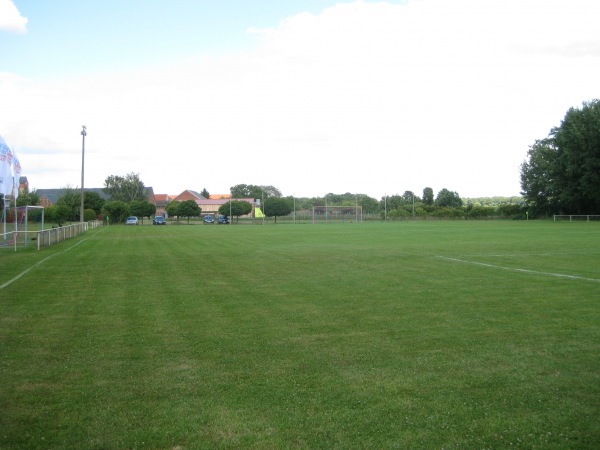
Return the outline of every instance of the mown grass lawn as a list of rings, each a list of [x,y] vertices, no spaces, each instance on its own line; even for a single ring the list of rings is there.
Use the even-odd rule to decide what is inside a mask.
[[[600,441],[600,224],[532,222],[427,222],[384,224],[229,226],[179,225],[102,228],[40,252],[0,252],[0,448],[597,448]],[[32,269],[12,283],[6,284],[32,265]]]

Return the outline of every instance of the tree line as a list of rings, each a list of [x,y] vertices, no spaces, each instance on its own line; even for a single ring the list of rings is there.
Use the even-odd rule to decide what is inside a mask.
[[[526,159],[520,167],[522,194],[531,213],[538,216],[548,216],[554,214],[600,214],[600,100],[582,103],[582,108],[570,108],[559,126],[552,128],[547,137],[537,140],[530,147]]]
[[[411,216],[474,217],[505,217],[517,215],[522,212],[522,203],[518,197],[508,198],[501,197],[462,200],[457,192],[442,188],[435,197],[432,187],[424,188],[421,197],[410,191],[377,199],[364,194],[345,193],[341,194],[329,193],[322,197],[285,197],[278,188],[268,185],[239,184],[229,188],[232,199],[220,206],[217,214],[238,219],[251,213],[252,205],[247,201],[238,199],[252,199],[257,201],[264,215],[271,218],[285,217],[293,212],[310,214],[314,206],[360,206],[364,215],[378,216],[382,218],[399,219]],[[84,221],[93,220],[102,217],[110,223],[123,223],[128,216],[134,215],[140,218],[150,218],[156,214],[156,206],[149,201],[147,191],[138,174],[131,173],[124,176],[110,175],[106,180],[103,190],[109,198],[105,200],[97,192],[84,191]],[[78,221],[80,216],[81,194],[79,190],[67,186],[61,190],[61,194],[55,204],[45,209],[45,217],[48,222],[56,223],[60,226],[67,221]],[[202,210],[194,200],[168,202],[165,209],[169,217],[190,219],[201,215]],[[39,204],[39,194],[34,190],[20,195],[18,199],[18,206]],[[207,198],[210,194],[205,187],[200,194]],[[35,221],[37,212],[32,212],[30,219]]]
[[[266,185],[238,184],[230,188],[231,200],[219,207],[219,214],[238,218],[251,213],[252,205],[238,199],[253,199],[258,201],[266,217],[283,217],[294,211],[311,211],[314,206],[361,206],[363,213],[394,219],[415,216],[472,217],[503,217],[524,218],[527,213],[531,217],[545,217],[555,214],[600,214],[600,100],[582,103],[580,108],[570,108],[559,126],[552,128],[547,137],[537,140],[529,147],[526,160],[520,165],[521,197],[501,197],[462,199],[457,192],[444,188],[435,195],[431,187],[424,188],[421,195],[409,191],[376,199],[365,194],[346,193],[342,194],[329,193],[321,197],[285,197],[277,187]],[[112,223],[122,223],[128,215],[151,218],[156,212],[156,207],[148,201],[147,191],[138,174],[131,173],[124,176],[111,175],[106,178],[103,191],[108,197],[108,201],[95,192],[84,192],[84,220],[91,220],[101,216],[107,217]],[[46,208],[45,215],[48,221],[58,223],[78,220],[81,201],[80,191],[66,186],[54,206]],[[165,208],[170,217],[199,217],[202,211],[194,200],[171,202]],[[40,198],[34,190],[20,193],[16,206],[39,205]],[[211,195],[205,187],[200,193],[207,198]]]

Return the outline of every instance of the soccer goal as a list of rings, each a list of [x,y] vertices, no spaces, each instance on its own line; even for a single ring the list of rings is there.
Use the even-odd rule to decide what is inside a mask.
[[[600,221],[600,215],[554,215],[554,221],[567,221],[571,222],[578,221]]]
[[[44,208],[41,206],[21,206],[19,207],[5,208],[2,213],[0,236],[0,247],[15,247],[27,246],[28,240],[37,235],[37,231],[44,229]]]
[[[358,223],[362,222],[362,206],[355,205],[357,206],[313,206],[313,223]]]

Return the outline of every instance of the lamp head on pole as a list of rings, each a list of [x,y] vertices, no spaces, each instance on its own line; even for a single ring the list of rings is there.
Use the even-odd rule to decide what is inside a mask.
[[[81,135],[85,137],[87,134],[86,127],[84,124],[82,127]]]

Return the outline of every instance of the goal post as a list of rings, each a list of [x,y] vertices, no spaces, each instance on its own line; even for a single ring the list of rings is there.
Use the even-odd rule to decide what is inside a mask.
[[[363,221],[362,206],[357,205],[355,206],[330,206],[327,205],[323,206],[313,206],[312,216],[313,224],[318,223],[359,223]]]
[[[1,221],[2,230],[0,230],[0,247],[8,247],[27,246],[28,236],[32,235],[36,235],[38,231],[44,229],[44,207],[40,206],[29,206],[6,207],[3,211]],[[29,230],[30,224],[33,231]]]

